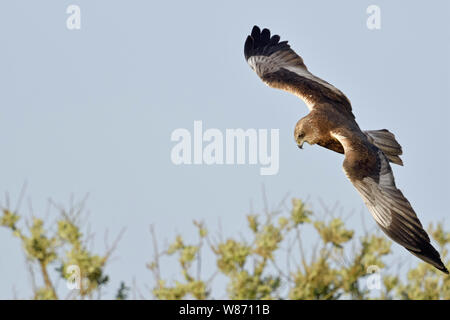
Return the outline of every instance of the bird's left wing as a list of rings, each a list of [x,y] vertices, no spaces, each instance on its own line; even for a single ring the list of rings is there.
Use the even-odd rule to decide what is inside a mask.
[[[439,254],[430,243],[430,239],[409,202],[396,186],[393,174],[388,160],[382,151],[356,133],[343,131],[331,134],[343,145],[345,156],[343,167],[347,176],[359,193],[377,223],[386,234],[413,254],[447,274],[448,271],[442,262]]]
[[[267,28],[261,31],[259,27],[254,26],[251,33],[247,38],[244,47],[244,51],[245,59],[251,67],[264,82],[271,87],[287,91],[301,98],[307,105],[311,111],[315,105],[325,103],[335,108],[348,117],[354,119],[350,103],[346,96],[334,86],[310,73],[304,63],[302,58],[291,49],[287,41],[280,41],[280,37],[276,35],[271,36],[270,32]]]

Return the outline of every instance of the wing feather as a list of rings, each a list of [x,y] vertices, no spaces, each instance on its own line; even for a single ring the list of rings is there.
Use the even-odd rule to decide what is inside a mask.
[[[335,108],[348,117],[354,119],[350,102],[346,96],[334,86],[310,73],[304,63],[302,58],[294,51],[290,47],[287,41],[280,42],[280,37],[276,35],[271,36],[268,29],[261,30],[256,25],[245,41],[244,50],[245,59],[251,67],[264,82],[271,87],[284,90],[297,96],[305,102],[311,111],[315,105],[329,103],[331,107]]]
[[[377,223],[388,236],[418,257],[444,272],[449,273],[442,262],[439,254],[430,243],[430,239],[417,216],[410,203],[396,186],[394,177],[388,160],[383,152],[369,142],[365,141],[355,134],[341,132],[332,134],[343,146],[345,155],[344,166],[344,171],[359,193]]]

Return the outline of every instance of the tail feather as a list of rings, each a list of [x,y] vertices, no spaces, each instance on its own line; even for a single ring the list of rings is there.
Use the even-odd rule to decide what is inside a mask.
[[[394,134],[385,129],[380,130],[372,130],[364,131],[370,142],[379,148],[386,156],[389,160],[391,162],[399,165],[403,165],[403,162],[400,156],[402,153],[402,149],[400,145],[396,140]]]

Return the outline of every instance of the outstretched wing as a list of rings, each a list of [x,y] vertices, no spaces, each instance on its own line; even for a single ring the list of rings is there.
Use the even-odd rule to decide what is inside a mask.
[[[271,87],[287,91],[301,98],[307,105],[310,110],[316,105],[326,103],[334,107],[348,117],[354,119],[350,102],[344,94],[332,85],[310,73],[304,63],[302,58],[291,49],[287,41],[280,41],[280,37],[276,35],[271,36],[269,29],[260,30],[258,26],[254,26],[250,35],[247,37],[244,48],[245,59],[251,67],[265,83]]]
[[[393,174],[388,160],[383,152],[358,135],[342,132],[331,134],[343,145],[345,154],[344,171],[359,193],[377,223],[386,234],[413,254],[447,274],[448,271],[442,262],[439,254],[430,243],[430,239],[409,202],[396,186]]]

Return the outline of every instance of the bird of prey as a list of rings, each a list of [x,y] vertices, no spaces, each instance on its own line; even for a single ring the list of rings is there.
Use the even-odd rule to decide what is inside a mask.
[[[403,166],[401,158],[402,149],[391,132],[385,130],[362,131],[356,121],[352,111],[351,103],[343,93],[331,84],[313,75],[306,67],[302,58],[291,49],[287,41],[281,41],[278,35],[272,35],[268,29],[260,30],[256,25],[245,41],[244,52],[246,61],[267,86],[290,92],[303,100],[310,111],[308,115],[299,120],[295,127],[294,136],[299,149],[306,142],[311,145],[317,144],[328,149],[345,155],[343,166],[344,172],[359,193],[380,228],[393,240],[421,259],[448,274],[448,270],[442,262],[439,253],[430,243],[430,239],[409,202],[396,186],[390,162]]]

